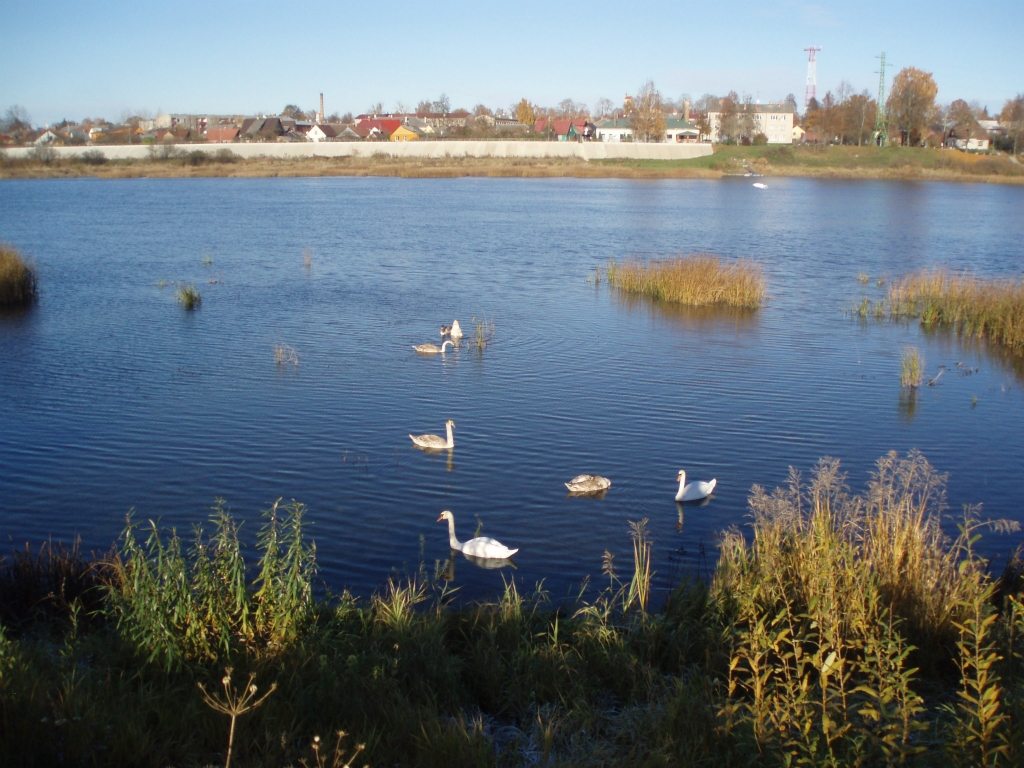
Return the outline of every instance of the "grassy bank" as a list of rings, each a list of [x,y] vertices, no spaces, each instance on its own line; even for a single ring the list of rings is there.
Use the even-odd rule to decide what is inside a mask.
[[[476,176],[489,177],[552,177],[657,179],[666,178],[718,178],[752,172],[770,176],[796,176],[859,179],[903,179],[1024,183],[1024,167],[1007,156],[977,155],[948,150],[909,148],[781,146],[742,147],[714,146],[714,155],[688,160],[591,160],[548,158],[392,158],[388,156],[280,159],[258,158],[242,159],[226,148],[211,156],[185,147],[178,153],[166,151],[140,161],[102,161],[96,154],[74,160],[0,159],[0,178],[52,178],[90,176],[102,178],[164,177],[391,176],[415,178]]]
[[[947,326],[957,333],[997,342],[1018,355],[1024,354],[1024,280],[985,280],[969,275],[956,273],[944,268],[933,268],[910,274],[890,284],[885,301],[889,314],[894,317],[919,318],[923,324]]]
[[[761,305],[765,297],[766,284],[760,267],[754,263],[742,260],[727,262],[712,254],[695,254],[665,260],[610,262],[606,270],[606,275],[611,286],[626,293],[638,294],[659,300],[697,307],[716,306],[755,309]]]
[[[786,765],[941,765],[1018,764],[1024,757],[1024,611],[1020,562],[994,580],[972,550],[979,523],[966,516],[961,538],[947,542],[938,528],[945,482],[919,454],[882,458],[864,493],[851,495],[835,461],[821,461],[806,484],[795,474],[786,489],[752,491],[753,540],[727,533],[712,584],[683,583],[656,609],[650,591],[651,543],[642,522],[633,525],[634,561],[619,569],[607,557],[600,579],[575,602],[551,606],[543,592],[522,596],[512,584],[493,603],[455,606],[441,569],[390,582],[367,602],[345,594],[314,598],[315,551],[304,535],[300,504],[267,511],[255,563],[245,563],[231,516],[218,504],[209,535],[194,533],[186,542],[172,533],[130,523],[111,556],[87,565],[74,551],[18,556],[0,568],[0,762],[6,765],[222,765],[226,756],[230,718],[221,713],[228,697],[267,695],[261,706],[237,716],[232,766],[328,764],[338,730],[344,755],[363,743],[358,765]]]
[[[0,306],[14,306],[26,304],[32,301],[36,294],[37,280],[35,268],[27,262],[18,250],[10,245],[0,243]]]

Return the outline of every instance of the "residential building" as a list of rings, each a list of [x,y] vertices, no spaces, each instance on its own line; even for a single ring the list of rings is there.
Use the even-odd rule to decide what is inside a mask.
[[[419,139],[420,135],[406,126],[400,124],[390,135],[390,140],[394,142],[403,141],[414,141]]]
[[[774,104],[770,102],[766,104],[750,104],[755,125],[754,134],[761,133],[766,137],[769,144],[789,144],[793,142],[794,111],[792,107],[783,103]],[[711,130],[711,140],[716,143],[720,140],[719,131],[722,114],[720,110],[709,110],[708,119]],[[745,105],[737,104],[737,110],[742,111]]]
[[[613,118],[604,118],[596,122],[597,137],[597,141],[608,142],[620,142],[633,140],[633,132],[630,119],[623,117],[617,117]]]
[[[239,137],[240,131],[238,127],[219,127],[207,130],[206,135],[206,141],[216,143],[224,143],[237,141]]]

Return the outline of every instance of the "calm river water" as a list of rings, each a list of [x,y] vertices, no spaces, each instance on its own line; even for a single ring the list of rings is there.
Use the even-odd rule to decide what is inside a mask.
[[[34,257],[41,274],[41,299],[29,312],[0,315],[0,535],[3,547],[81,536],[86,549],[107,549],[130,511],[183,530],[206,519],[215,498],[224,497],[251,542],[264,509],[280,497],[305,502],[324,581],[366,595],[390,576],[445,562],[450,552],[440,510],[453,510],[463,540],[477,529],[519,549],[514,570],[487,571],[457,557],[454,580],[468,598],[493,597],[512,576],[528,591],[540,581],[558,599],[599,571],[606,548],[629,570],[629,520],[649,519],[659,585],[714,566],[716,532],[744,522],[749,488],[784,483],[790,465],[807,471],[821,455],[841,458],[854,490],[862,489],[878,456],[917,447],[948,477],[950,511],[979,502],[988,516],[1024,519],[1024,374],[997,354],[914,325],[859,321],[846,311],[862,296],[882,297],[875,281],[938,263],[986,276],[1019,275],[1024,267],[1024,188],[980,185],[771,179],[765,192],[742,180],[709,181],[316,179],[74,180],[0,182],[0,236]],[[754,314],[689,312],[623,299],[588,278],[609,259],[695,251],[756,258],[769,276],[770,303]],[[438,340],[438,326],[456,317],[471,332],[475,315],[494,321],[493,342],[481,353],[466,343],[442,360],[417,357],[410,346]],[[940,381],[909,402],[899,387],[900,350],[909,343],[922,349],[930,376],[948,366]],[[707,506],[679,509],[673,500],[680,467],[694,479],[718,479],[717,493]],[[605,474],[614,484],[604,500],[567,498],[563,482],[584,471]],[[443,433],[447,417],[457,423],[451,460],[412,449],[408,433]],[[173,298],[176,281],[194,281],[202,293],[202,309],[186,313]],[[981,548],[997,558],[1016,547],[1022,535],[988,534]],[[274,364],[276,342],[295,348],[299,366]]]

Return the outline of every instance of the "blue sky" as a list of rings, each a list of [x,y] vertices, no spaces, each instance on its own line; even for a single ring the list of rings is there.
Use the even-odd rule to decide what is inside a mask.
[[[857,89],[877,90],[877,54],[884,50],[894,70],[911,65],[934,73],[942,103],[958,98],[975,99],[997,112],[1007,98],[1024,91],[1024,17],[1021,0],[996,0],[982,4],[934,0],[930,2],[677,2],[446,2],[429,4],[248,2],[23,2],[0,0],[0,109],[23,104],[37,124],[89,116],[116,120],[124,111],[241,113],[276,112],[289,102],[311,109],[322,90],[328,112],[363,111],[379,100],[389,109],[447,93],[453,106],[506,107],[523,97],[548,106],[568,97],[591,105],[602,96],[618,102],[650,77],[667,97],[736,91],[767,101],[794,93],[802,105],[807,45],[819,45],[818,97],[845,78]]]

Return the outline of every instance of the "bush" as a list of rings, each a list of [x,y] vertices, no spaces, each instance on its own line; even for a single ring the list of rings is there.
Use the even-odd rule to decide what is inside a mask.
[[[10,245],[0,244],[0,306],[25,304],[33,300],[36,294],[37,284],[36,272],[33,266],[25,261],[17,249]]]
[[[107,163],[108,159],[103,152],[93,149],[95,150],[89,150],[81,154],[79,157],[80,162],[90,165],[101,165]]]
[[[213,160],[218,163],[234,163],[239,162],[242,158],[231,150],[226,148],[222,148],[213,153]]]
[[[30,159],[47,165],[58,160],[58,154],[54,148],[48,145],[43,144],[34,147],[29,154]]]
[[[762,146],[767,145],[768,141],[767,137],[765,134],[758,132],[753,138],[751,142],[753,146]]]

